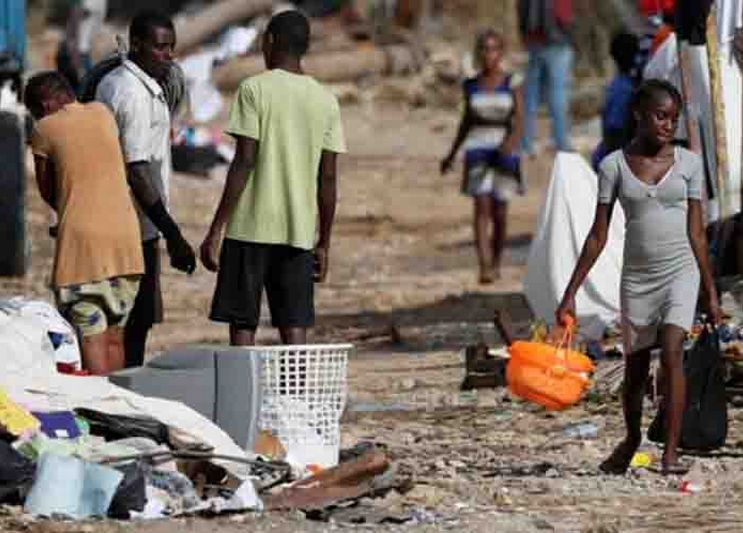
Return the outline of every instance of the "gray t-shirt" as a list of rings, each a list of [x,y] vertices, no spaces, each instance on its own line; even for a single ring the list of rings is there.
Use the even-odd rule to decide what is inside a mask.
[[[172,172],[170,150],[170,112],[161,86],[133,62],[125,60],[122,65],[113,70],[102,79],[96,90],[96,100],[103,102],[111,109],[117,122],[125,163],[146,162],[152,167],[153,186],[159,191],[164,204],[168,205],[170,176]],[[143,242],[159,237],[159,232],[135,201],[139,217]]]
[[[643,268],[661,261],[687,258],[690,251],[687,220],[688,200],[701,200],[703,191],[703,170],[701,158],[692,152],[680,147],[675,147],[675,162],[664,178],[656,185],[650,185],[637,178],[631,170],[622,150],[618,150],[609,155],[602,161],[599,171],[599,203],[609,204],[618,198],[626,217],[625,263],[630,267]]]

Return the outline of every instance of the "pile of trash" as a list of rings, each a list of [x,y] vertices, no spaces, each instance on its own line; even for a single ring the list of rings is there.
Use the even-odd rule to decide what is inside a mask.
[[[110,383],[106,378],[90,376],[80,371],[79,352],[72,329],[48,303],[17,299],[0,302],[0,347],[4,354],[4,370],[0,378],[0,504],[22,506],[23,512],[35,518],[87,519],[95,516],[122,519],[150,519],[190,515],[212,515],[230,512],[290,509],[318,510],[369,494],[385,494],[398,484],[387,453],[370,445],[341,453],[341,465],[328,468],[307,468],[293,464],[276,437],[264,431],[252,452],[239,447],[220,427],[180,402],[139,395]]]

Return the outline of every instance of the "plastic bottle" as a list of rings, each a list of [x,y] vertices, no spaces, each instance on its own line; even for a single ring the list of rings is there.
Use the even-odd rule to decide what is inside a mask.
[[[705,474],[702,471],[699,463],[695,463],[689,471],[679,483],[679,491],[686,494],[696,494],[703,491],[707,481]]]
[[[568,438],[587,440],[590,439],[596,439],[598,436],[598,427],[593,422],[582,422],[584,423],[573,424],[566,427],[563,432],[564,436]]]

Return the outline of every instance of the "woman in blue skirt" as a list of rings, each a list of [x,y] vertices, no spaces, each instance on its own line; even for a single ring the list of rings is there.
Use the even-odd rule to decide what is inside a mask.
[[[474,231],[480,271],[479,281],[485,285],[500,277],[501,260],[506,236],[507,205],[515,194],[523,194],[524,190],[521,174],[520,159],[517,151],[523,123],[523,100],[520,75],[507,72],[504,68],[505,40],[501,34],[493,30],[487,30],[476,39],[475,55],[481,69],[477,76],[466,80],[463,85],[464,109],[458,132],[450,151],[441,163],[442,174],[448,172],[460,147],[464,144],[465,152],[465,164],[462,192],[474,198]]]

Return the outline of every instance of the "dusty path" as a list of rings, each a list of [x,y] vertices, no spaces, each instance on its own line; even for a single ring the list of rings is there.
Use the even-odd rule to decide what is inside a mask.
[[[367,440],[387,445],[402,473],[410,474],[416,485],[410,493],[363,504],[338,516],[337,520],[352,520],[354,512],[370,520],[413,512],[426,524],[402,527],[419,531],[525,532],[538,531],[743,531],[743,476],[743,437],[739,412],[732,412],[730,446],[720,458],[698,460],[703,483],[701,494],[680,494],[676,482],[642,471],[618,479],[598,476],[595,466],[619,437],[621,421],[617,402],[588,402],[563,414],[551,415],[512,401],[501,391],[459,394],[462,371],[459,349],[476,340],[496,341],[488,322],[494,307],[507,309],[521,325],[529,318],[519,284],[550,161],[548,157],[529,163],[530,193],[512,205],[509,252],[503,280],[488,288],[477,286],[471,238],[469,201],[458,194],[458,172],[442,179],[437,172],[439,158],[446,150],[457,121],[453,112],[357,106],[344,110],[351,154],[341,160],[341,201],[332,253],[331,279],[317,291],[318,323],[314,341],[353,341],[360,350],[350,365],[350,408],[343,421],[344,444]],[[215,278],[202,270],[189,278],[167,268],[164,281],[167,322],[154,330],[152,349],[190,342],[226,342],[226,330],[205,320]],[[364,529],[371,527],[309,522],[295,514],[227,518],[213,521],[185,520],[145,525],[91,524],[24,524],[14,519],[0,519],[0,529],[39,532],[105,531],[188,532],[314,532]],[[173,186],[174,207],[188,238],[198,245],[221,190],[221,181],[177,176]],[[30,190],[34,265],[27,280],[0,282],[0,293],[49,296],[45,286],[53,246],[45,235],[46,217],[36,193]],[[594,421],[599,427],[599,439],[586,442],[564,439],[561,431],[570,421]],[[259,337],[265,342],[276,342],[275,333],[264,328]],[[396,412],[365,412],[396,407]]]

